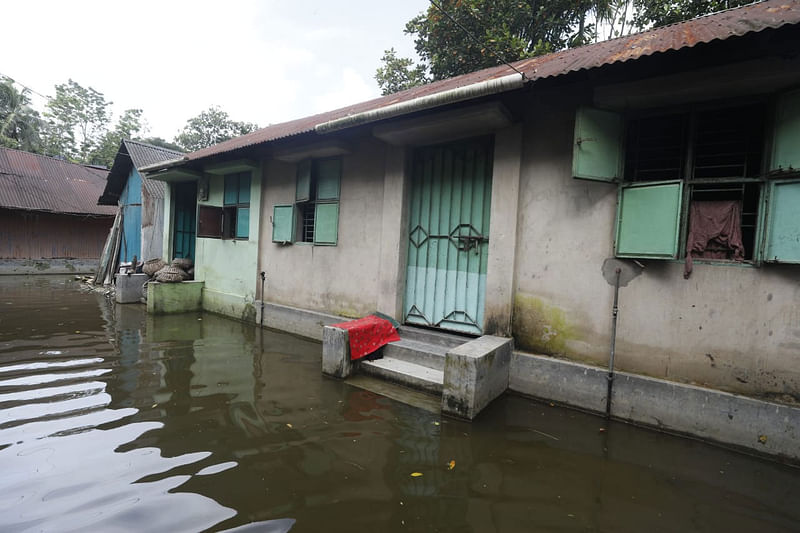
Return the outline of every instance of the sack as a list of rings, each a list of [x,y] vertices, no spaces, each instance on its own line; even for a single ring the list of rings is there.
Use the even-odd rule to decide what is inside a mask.
[[[151,259],[145,262],[141,270],[150,277],[152,278],[155,274],[167,265],[165,261],[160,258],[154,258],[156,259]]]
[[[164,283],[169,283],[180,282],[188,278],[188,274],[181,269],[173,266],[165,266],[155,274],[155,280]]]

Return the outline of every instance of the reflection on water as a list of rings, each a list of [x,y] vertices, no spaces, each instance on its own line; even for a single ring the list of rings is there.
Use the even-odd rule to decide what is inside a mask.
[[[684,440],[614,424],[601,433],[602,419],[509,396],[497,402],[473,424],[450,420],[320,375],[320,345],[204,313],[151,318],[140,305],[116,305],[64,278],[0,277],[0,531],[128,530],[159,531],[233,530],[238,531],[580,531],[792,531],[800,527],[800,471]]]

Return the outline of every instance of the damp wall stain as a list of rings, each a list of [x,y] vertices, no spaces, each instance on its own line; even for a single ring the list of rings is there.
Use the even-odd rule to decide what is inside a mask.
[[[514,308],[512,328],[516,346],[520,349],[550,355],[569,355],[568,341],[575,339],[575,329],[562,309],[551,305],[536,297],[529,295],[517,293],[514,299]]]

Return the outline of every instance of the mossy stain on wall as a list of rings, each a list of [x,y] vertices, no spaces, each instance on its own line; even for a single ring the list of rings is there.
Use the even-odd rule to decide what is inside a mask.
[[[566,315],[562,309],[552,306],[537,298],[529,295],[517,293],[515,297],[512,328],[516,346],[522,350],[553,355],[565,355],[567,351],[567,341],[572,338],[574,333]]]

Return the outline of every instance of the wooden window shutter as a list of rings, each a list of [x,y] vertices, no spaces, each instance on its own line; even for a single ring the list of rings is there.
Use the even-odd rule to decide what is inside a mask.
[[[238,174],[224,175],[224,188],[223,205],[234,205],[237,203],[238,195]]]
[[[245,172],[240,174],[238,186],[238,204],[250,204],[251,181],[251,177],[249,172]]]
[[[339,199],[341,168],[341,158],[322,160],[317,163],[317,200],[335,200]]]
[[[769,262],[794,263],[800,263],[800,200],[800,180],[776,180],[769,183],[766,240],[764,250],[764,261]]]
[[[281,243],[291,243],[294,239],[294,234],[295,218],[293,205],[276,205],[273,207],[272,228],[272,242]]]
[[[338,213],[339,207],[338,203],[318,203],[315,207],[314,232],[314,244],[336,244],[338,232]]]
[[[677,258],[678,252],[683,185],[682,181],[671,181],[621,187],[618,206],[615,251],[617,257],[640,258]]]
[[[777,171],[800,170],[800,112],[800,89],[780,95],[778,100],[776,110],[772,157],[771,157],[770,171]]]
[[[219,207],[204,205],[198,206],[198,220],[197,237],[222,238],[223,230],[223,209]]]
[[[311,166],[312,168],[311,160],[305,160],[297,163],[296,190],[295,201],[300,202],[309,201],[311,197]]]
[[[573,151],[573,177],[597,181],[613,182],[621,179],[623,168],[623,120],[621,114],[587,107],[579,107],[576,112]]]

